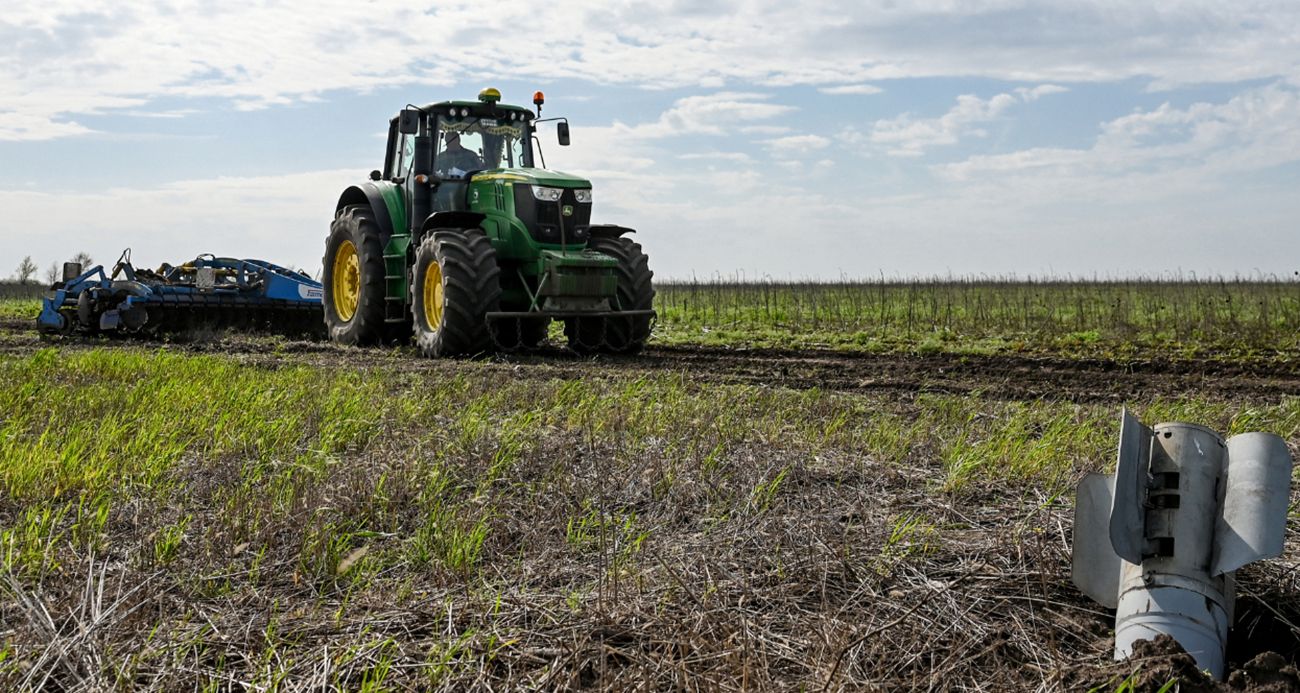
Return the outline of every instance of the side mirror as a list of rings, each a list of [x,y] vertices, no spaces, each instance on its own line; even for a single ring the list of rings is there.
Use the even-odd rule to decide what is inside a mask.
[[[564,146],[568,146],[570,143],[570,135],[568,122],[561,122],[557,123],[557,133],[559,145]]]
[[[398,124],[398,131],[402,134],[417,134],[419,127],[419,112],[412,109],[404,109],[399,113]]]
[[[372,170],[369,175],[370,180],[375,181],[380,181],[382,177],[382,173],[378,170]]]

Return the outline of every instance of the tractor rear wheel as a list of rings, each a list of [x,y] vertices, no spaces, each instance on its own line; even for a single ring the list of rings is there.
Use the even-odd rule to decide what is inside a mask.
[[[375,344],[385,337],[385,272],[383,250],[385,240],[366,205],[351,205],[340,210],[331,226],[323,259],[323,286],[324,321],[331,341],[351,345]]]
[[[417,250],[411,288],[414,339],[422,354],[429,357],[483,354],[493,348],[492,336],[485,315],[498,307],[500,293],[499,269],[494,248],[480,229],[432,229]]]
[[[652,316],[646,315],[633,317],[591,318],[570,318],[565,320],[565,332],[570,347],[581,353],[597,351],[625,354],[634,354],[641,351],[650,336]],[[619,310],[652,310],[655,293],[652,282],[653,273],[649,268],[648,259],[640,245],[625,237],[611,238],[592,238],[587,247],[619,260],[615,271],[617,283],[615,308]]]

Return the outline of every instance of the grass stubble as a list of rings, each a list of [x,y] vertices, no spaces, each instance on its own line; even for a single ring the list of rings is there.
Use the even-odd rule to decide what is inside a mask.
[[[166,346],[113,343],[100,348],[5,349],[0,365],[0,687],[57,690],[445,690],[517,688],[1078,690],[1122,681],[1133,665],[1110,663],[1109,615],[1074,591],[1068,580],[1073,482],[1111,463],[1118,415],[1113,406],[1044,398],[1019,401],[972,394],[842,392],[700,382],[681,372],[525,377],[511,360],[424,362],[420,368],[339,363],[309,366],[174,351]],[[1239,576],[1237,641],[1296,647],[1295,517],[1288,522],[1288,557],[1246,568]],[[1300,399],[1207,394],[1130,403],[1145,421],[1187,419],[1224,431],[1269,430],[1285,436],[1295,451]]]

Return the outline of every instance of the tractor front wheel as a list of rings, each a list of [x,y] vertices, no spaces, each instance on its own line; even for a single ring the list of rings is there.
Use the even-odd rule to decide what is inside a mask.
[[[500,293],[499,270],[494,249],[485,234],[479,229],[435,229],[429,232],[417,250],[411,289],[414,339],[421,353],[430,358],[484,353],[492,350],[492,337],[485,315],[498,307]]]
[[[640,353],[650,336],[652,316],[646,315],[631,317],[587,318],[578,317],[565,319],[565,333],[571,348],[580,353],[602,351],[623,354]],[[625,237],[611,238],[592,238],[587,247],[619,260],[615,272],[617,281],[615,310],[652,310],[655,293],[652,283],[653,272],[649,269],[648,259],[640,245]]]
[[[383,253],[384,240],[366,205],[351,205],[340,210],[331,226],[323,259],[324,319],[331,341],[350,345],[373,344],[382,341],[385,333],[385,273]]]

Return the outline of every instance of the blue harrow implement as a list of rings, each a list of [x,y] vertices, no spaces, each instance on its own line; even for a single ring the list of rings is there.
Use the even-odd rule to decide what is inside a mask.
[[[206,254],[179,266],[163,265],[155,271],[133,267],[128,248],[108,274],[100,264],[82,272],[81,266],[70,263],[64,266],[64,280],[53,285],[37,320],[40,331],[51,334],[88,333],[154,333],[226,328],[260,330],[291,334],[323,335],[322,285],[304,274],[260,260],[224,258]]]

